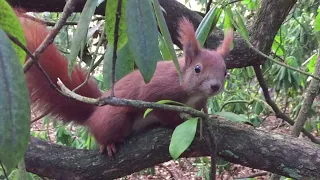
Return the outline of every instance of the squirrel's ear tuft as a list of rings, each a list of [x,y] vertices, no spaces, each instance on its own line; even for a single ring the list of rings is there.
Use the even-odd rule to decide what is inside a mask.
[[[230,53],[231,45],[233,38],[233,32],[234,31],[230,30],[226,33],[226,35],[222,43],[216,50],[220,55],[224,58]]]
[[[183,45],[183,49],[186,63],[186,65],[190,65],[195,57],[200,51],[200,45],[196,37],[194,27],[192,23],[184,17],[182,17],[179,23],[179,30],[178,30],[180,38],[179,39],[182,45]]]

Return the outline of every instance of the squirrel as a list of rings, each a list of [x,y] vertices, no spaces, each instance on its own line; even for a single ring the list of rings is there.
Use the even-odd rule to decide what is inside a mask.
[[[230,52],[231,44],[233,37],[233,32],[229,31],[226,35],[223,41],[217,49],[213,50],[202,48],[196,38],[194,27],[191,22],[184,17],[182,17],[178,25],[179,39],[183,47],[184,56],[178,59],[182,73],[183,83],[180,85],[179,77],[173,61],[159,61],[152,79],[149,83],[145,83],[141,74],[138,70],[133,71],[115,83],[114,90],[115,97],[152,102],[167,99],[180,102],[196,109],[206,111],[206,104],[208,98],[222,92],[227,73],[224,59]],[[116,152],[116,144],[124,141],[125,139],[150,127],[161,125],[172,129],[184,121],[177,112],[154,109],[143,119],[144,109],[129,107],[118,107],[109,105],[101,106],[96,106],[68,98],[59,93],[50,85],[43,72],[34,65],[25,73],[31,103],[33,110],[39,112],[50,112],[47,114],[65,122],[73,121],[80,125],[86,126],[93,135],[100,146],[100,153],[107,153],[109,157],[113,157]],[[56,86],[58,77],[69,89],[74,89],[84,81],[88,73],[76,64],[69,78],[68,73],[68,64],[67,60],[59,51],[53,43],[39,56],[38,63]],[[27,43],[27,49],[33,53],[46,37],[48,33],[47,27],[40,22],[27,18],[21,12],[15,11],[18,17],[23,29]],[[87,84],[78,89],[77,93],[83,96],[94,98],[107,97],[111,94],[110,90],[104,93],[100,91],[96,81],[91,77]]]

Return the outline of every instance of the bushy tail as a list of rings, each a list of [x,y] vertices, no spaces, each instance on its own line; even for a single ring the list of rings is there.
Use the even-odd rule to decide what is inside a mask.
[[[67,98],[60,94],[53,88],[45,77],[44,73],[39,70],[34,64],[25,74],[28,87],[31,99],[32,106],[34,111],[44,113],[49,113],[49,115],[54,116],[58,119],[65,121],[65,122],[74,121],[81,124],[89,117],[94,110],[95,106],[84,103],[68,98]],[[75,88],[83,82],[86,77],[86,73],[78,65],[74,69],[71,78],[68,77],[68,64],[67,60],[58,50],[55,45],[52,44],[39,56],[39,63],[55,85],[59,88],[57,85],[57,79],[60,78],[63,83],[71,90]],[[24,31],[27,43],[27,48],[33,53],[47,36],[48,32],[45,26],[39,22],[27,18],[17,11],[17,15],[18,15]],[[97,98],[102,95],[94,79],[90,79],[88,83],[81,88],[77,90],[78,94],[88,97]]]

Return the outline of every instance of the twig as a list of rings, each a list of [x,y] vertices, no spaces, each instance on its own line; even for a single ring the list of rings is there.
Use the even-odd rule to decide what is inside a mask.
[[[78,86],[71,91],[74,91],[75,92],[82,87],[87,83],[90,77],[90,75],[94,70],[94,62],[97,56],[98,50],[101,45],[103,41],[105,30],[105,28],[104,28],[98,43],[96,47],[96,49],[94,53],[93,57],[90,63],[90,67],[88,73],[87,73],[85,81],[83,82]]]
[[[212,2],[212,0],[209,0],[206,7],[206,15],[210,10]]]
[[[9,33],[6,33],[10,40],[12,41],[28,54],[30,57],[34,62],[37,67],[45,76],[49,83],[51,87],[59,93],[62,93],[57,87],[51,80],[47,73],[46,73],[42,67],[39,63],[40,62],[36,61],[36,58],[17,38],[13,36]]]
[[[41,115],[37,117],[31,121],[31,124],[39,120],[44,117],[50,113],[50,110],[48,110]]]
[[[306,91],[303,101],[303,104],[296,119],[291,131],[291,135],[297,137],[299,136],[300,132],[304,125],[308,117],[308,115],[314,100],[319,90],[320,82],[315,79],[312,79],[310,84]],[[317,60],[314,73],[316,76],[320,76],[320,56]]]
[[[0,159],[0,164],[3,171],[4,175],[5,176],[7,180],[9,180],[8,177],[8,176],[4,167]]]
[[[85,97],[78,94],[70,90],[63,84],[59,78],[57,83],[60,87],[64,95],[68,97],[72,98],[85,103],[92,104],[100,106],[108,105],[117,106],[122,106],[140,108],[144,109],[147,108],[155,108],[165,110],[174,111],[191,114],[197,117],[200,117],[205,119],[208,118],[208,115],[201,111],[199,111],[189,107],[178,106],[174,105],[160,104],[152,102],[147,102],[139,100],[134,100],[119,98],[108,96],[110,97],[105,97],[97,99]],[[215,115],[210,115],[211,117]]]
[[[289,117],[284,114],[278,107],[273,100],[272,100],[268,91],[268,87],[263,77],[261,70],[259,66],[253,66],[257,79],[263,91],[264,96],[266,101],[271,107],[275,113],[276,117],[280,118],[289,123],[291,126],[294,125],[294,121]],[[301,131],[313,142],[317,144],[320,144],[320,141],[317,139],[309,132],[305,129],[303,128]]]
[[[42,21],[43,23],[49,26],[53,26],[57,23],[56,22],[46,21]],[[66,21],[64,25],[78,25],[78,22],[76,21],[68,21],[67,23]],[[96,21],[103,20],[106,18],[103,16],[99,17],[96,17],[92,19],[92,21]]]
[[[33,64],[37,61],[40,54],[52,43],[53,43],[54,39],[59,32],[61,28],[62,28],[66,21],[73,11],[76,5],[77,0],[68,0],[66,3],[65,7],[64,7],[61,19],[55,25],[49,33],[44,40],[36,50],[33,54],[34,58],[34,60],[30,57],[26,62],[24,66],[24,72],[28,71]]]
[[[113,56],[112,64],[111,75],[112,80],[111,83],[112,83],[111,86],[112,87],[111,92],[111,97],[114,97],[114,93],[115,77],[115,70],[117,55],[118,36],[119,26],[121,14],[121,10],[122,0],[118,0],[117,12],[116,13],[115,26],[114,33]]]
[[[260,51],[251,44],[248,40],[244,39],[247,43],[249,47],[250,48],[257,53],[262,56],[277,64],[285,67],[292,70],[300,73],[307,76],[310,76],[318,80],[320,80],[320,77],[314,75],[306,72],[299,69],[297,69],[286,64],[280,62],[272,58]]]
[[[258,172],[247,176],[236,178],[234,179],[241,179],[254,178],[260,176],[264,176],[268,174],[268,172]]]
[[[249,47],[250,48],[257,53],[262,56],[277,64],[285,67],[292,70],[300,73],[307,76],[310,76],[318,80],[320,80],[320,77],[318,77],[306,72],[299,69],[297,69],[288,65],[284,63],[282,63],[270,57],[262,52],[258,49],[253,46],[248,39],[244,38],[243,38]],[[233,25],[237,24],[231,19]]]
[[[98,62],[95,62],[90,72],[90,73],[94,72],[92,71],[97,68],[104,59],[104,56],[100,56],[102,57],[98,60],[96,61]]]

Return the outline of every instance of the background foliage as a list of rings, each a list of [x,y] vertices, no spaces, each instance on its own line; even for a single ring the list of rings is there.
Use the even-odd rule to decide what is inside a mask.
[[[169,41],[165,27],[161,31],[161,35],[157,30],[157,22],[161,27],[161,18],[152,11],[154,1],[142,1],[146,4],[140,4],[134,0],[130,1],[122,0],[122,10],[121,19],[130,18],[128,22],[120,22],[119,42],[117,48],[116,81],[137,68],[143,73],[146,83],[150,80],[153,74],[156,62],[162,59],[167,60],[176,59],[176,55],[181,55],[181,51]],[[73,63],[80,63],[83,67],[91,70],[95,69],[93,74],[102,90],[110,89],[111,85],[110,76],[112,57],[114,45],[114,26],[103,22],[116,22],[116,16],[109,16],[105,17],[97,16],[90,18],[96,2],[92,1],[87,13],[74,13],[69,19],[70,24],[64,27],[55,40],[61,52],[69,58],[71,68]],[[270,57],[298,69],[311,73],[315,72],[315,65],[319,54],[317,37],[314,32],[320,29],[319,1],[309,0],[299,0],[281,27],[274,40]],[[208,104],[209,113],[214,113],[222,115],[233,121],[252,124],[255,128],[262,127],[268,118],[274,117],[272,110],[265,101],[261,90],[252,67],[229,70],[231,75],[225,85],[225,91],[213,98],[209,99]],[[251,25],[260,5],[260,0],[225,1],[215,0],[211,1],[205,0],[180,0],[189,8],[207,16],[197,30],[198,38],[203,44],[209,32],[218,29],[225,30],[231,28],[233,22],[237,27],[237,33],[244,38],[248,37],[247,26]],[[311,78],[267,60],[262,68],[269,87],[269,91],[277,104],[283,111],[294,120],[297,116],[302,104],[303,94],[308,86]],[[97,144],[86,128],[71,124],[65,125],[49,117],[45,117],[35,123],[32,130],[31,135],[42,139],[77,148],[96,149]],[[318,99],[316,99],[309,114],[305,128],[314,134],[319,136],[320,124]],[[210,159],[206,157],[196,159],[192,164],[198,168],[198,175],[208,179]],[[38,18],[50,23],[55,22],[61,17],[61,13],[32,13]],[[231,164],[220,159],[218,167],[219,173],[232,168]],[[110,12],[114,13],[118,4],[108,1],[106,13]],[[83,36],[78,35],[79,28],[71,22],[79,22],[79,26],[89,27]],[[134,14],[136,8],[145,8],[143,14]],[[142,35],[141,30],[142,25],[147,26],[148,31]],[[154,169],[152,168],[140,173],[154,173]],[[14,179],[17,175],[16,170],[9,175]],[[36,176],[29,174],[29,179],[37,178]],[[142,18],[145,24],[138,24]],[[139,53],[139,49],[149,50]],[[154,60],[146,65],[146,60]],[[81,44],[78,50],[75,45]],[[278,125],[283,126],[284,122]],[[124,31],[127,27],[129,31]]]

